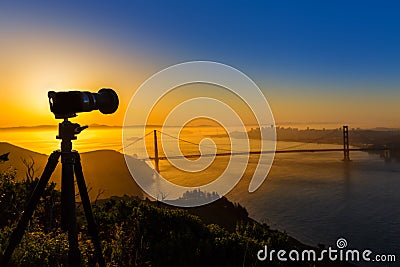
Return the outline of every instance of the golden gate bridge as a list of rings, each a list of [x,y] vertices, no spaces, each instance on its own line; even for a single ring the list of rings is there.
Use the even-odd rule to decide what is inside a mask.
[[[239,151],[234,151],[230,149],[226,149],[219,147],[217,148],[219,152],[215,153],[192,153],[168,156],[162,153],[162,147],[160,151],[159,143],[161,135],[163,135],[167,137],[189,145],[200,147],[201,146],[207,146],[202,144],[180,138],[159,130],[154,130],[149,132],[140,138],[137,138],[125,147],[126,148],[139,142],[140,140],[145,139],[146,147],[153,151],[152,155],[146,158],[140,158],[143,160],[150,160],[154,161],[155,169],[159,172],[159,162],[163,160],[185,158],[214,157],[245,155],[255,155],[267,153],[273,153],[277,154],[286,153],[308,153],[331,152],[339,152],[343,153],[343,161],[347,162],[351,161],[350,156],[350,152],[357,151],[362,151],[366,152],[371,151],[384,151],[384,158],[390,158],[390,152],[388,148],[376,147],[350,147],[349,140],[349,127],[345,125],[342,128],[342,148],[306,148],[300,149],[299,147],[317,143],[323,143],[323,139],[335,132],[330,132],[312,140],[299,144],[280,149],[272,150],[261,150]]]

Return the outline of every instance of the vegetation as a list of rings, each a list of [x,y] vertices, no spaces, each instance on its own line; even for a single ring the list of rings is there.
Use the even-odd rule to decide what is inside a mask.
[[[233,266],[254,266],[265,264],[257,260],[257,252],[266,244],[273,249],[292,249],[304,246],[284,234],[257,223],[248,218],[244,208],[239,205],[235,205],[224,199],[216,202],[226,207],[229,202],[233,210],[237,210],[241,217],[248,219],[235,221],[235,227],[227,227],[211,223],[204,223],[198,216],[191,214],[186,210],[168,207],[161,203],[124,196],[98,201],[93,207],[94,215],[99,226],[103,252],[108,266],[208,266],[212,265]],[[65,266],[67,260],[68,248],[67,234],[59,231],[60,195],[53,183],[48,185],[21,243],[15,251],[11,261],[12,266]],[[11,232],[16,223],[26,201],[38,180],[27,177],[21,182],[15,181],[16,171],[10,170],[0,174],[0,253],[3,254]],[[88,234],[82,209],[78,203],[79,245],[82,256],[82,265],[87,266],[95,266],[94,248]],[[268,262],[269,266],[289,266],[278,262]],[[195,212],[206,214],[203,210],[195,210]],[[302,266],[297,262],[294,266]],[[303,266],[310,266],[305,262]],[[233,223],[225,223],[229,226]]]

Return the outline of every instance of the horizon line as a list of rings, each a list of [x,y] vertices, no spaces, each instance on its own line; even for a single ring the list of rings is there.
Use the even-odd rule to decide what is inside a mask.
[[[308,122],[310,123],[302,122],[279,122],[281,123],[269,124],[264,124],[260,125],[256,124],[245,124],[244,127],[255,127],[253,126],[261,127],[265,127],[263,126],[269,127],[273,124],[276,128],[284,126],[289,126],[286,128],[291,128],[290,125],[303,125],[310,128],[314,125],[320,125],[318,126],[337,124],[338,127],[345,125],[351,126],[351,124],[347,124],[330,122]],[[179,125],[170,125],[168,126],[156,124],[140,125],[129,125],[125,126],[121,125],[114,125],[100,124],[94,123],[87,126],[94,128],[127,128],[144,127],[142,126],[151,127],[155,127],[159,128],[164,127],[169,128],[182,127]],[[57,128],[58,125],[42,124],[44,125],[19,126],[12,126],[0,127],[0,130],[16,130],[27,129],[50,128]],[[379,129],[396,130],[400,129],[400,127],[374,126],[370,127],[352,127],[358,129]],[[195,128],[204,127],[210,127],[219,128],[215,125],[211,125],[203,124],[201,125],[190,125],[185,127]],[[326,129],[323,127],[315,127],[311,129]],[[237,127],[243,125],[229,125],[229,127]],[[326,130],[333,129],[337,129],[335,128],[329,128]]]

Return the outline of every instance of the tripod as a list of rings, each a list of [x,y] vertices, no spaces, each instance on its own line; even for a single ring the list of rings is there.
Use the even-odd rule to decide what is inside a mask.
[[[4,253],[1,266],[7,265],[16,247],[21,241],[29,221],[45,189],[48,182],[58,163],[60,156],[62,165],[61,192],[61,229],[68,232],[69,249],[68,254],[68,262],[70,266],[80,266],[80,252],[78,246],[78,233],[76,217],[75,195],[74,174],[75,176],[88,225],[88,229],[93,242],[97,259],[99,266],[105,266],[105,261],[103,256],[99,238],[98,237],[98,230],[93,215],[81,164],[79,152],[72,150],[72,140],[76,140],[76,135],[89,126],[81,126],[76,123],[72,123],[65,117],[63,122],[59,124],[59,133],[56,138],[61,140],[61,150],[54,151],[50,156],[40,179],[33,192],[15,229],[12,233],[10,237],[9,243]]]

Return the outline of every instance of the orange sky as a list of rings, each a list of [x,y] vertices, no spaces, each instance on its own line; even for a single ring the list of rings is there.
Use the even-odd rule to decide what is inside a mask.
[[[11,40],[7,40],[0,45],[0,53],[2,60],[0,67],[0,72],[3,77],[0,81],[0,88],[1,92],[0,107],[2,115],[0,121],[0,126],[17,126],[51,124],[55,124],[54,116],[49,109],[47,92],[51,90],[60,91],[73,89],[96,92],[103,87],[115,88],[120,96],[120,108],[115,114],[101,117],[99,111],[79,115],[79,119],[84,123],[97,123],[121,125],[124,114],[124,110],[131,95],[145,77],[144,70],[146,62],[138,56],[132,55],[127,57],[117,50],[111,53],[107,44],[98,44],[93,40],[86,40],[83,36],[77,43],[70,41],[78,36],[64,36],[54,31],[42,36],[38,33],[31,33],[35,37],[23,36],[16,36]],[[24,43],[25,39],[31,40],[29,44]]]

